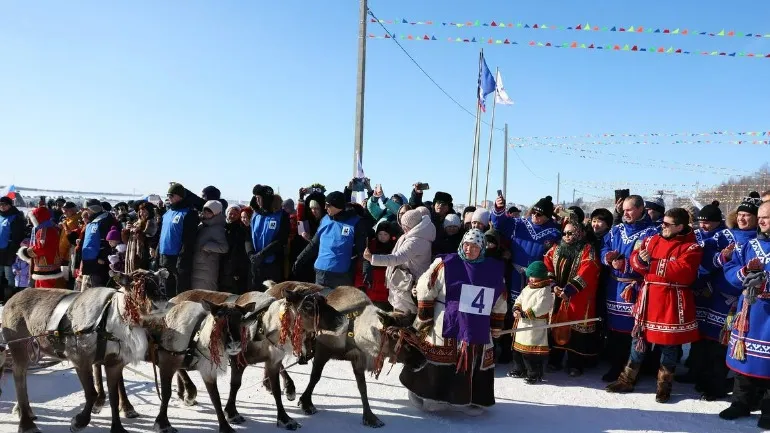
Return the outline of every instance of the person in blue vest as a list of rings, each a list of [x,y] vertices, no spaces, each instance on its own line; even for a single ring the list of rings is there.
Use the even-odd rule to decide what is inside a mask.
[[[735,286],[743,289],[738,301],[737,312],[730,334],[726,359],[728,368],[736,373],[731,406],[720,413],[720,418],[731,420],[749,416],[758,395],[762,395],[759,405],[761,413],[757,426],[765,430],[770,429],[770,373],[770,359],[767,355],[770,349],[770,201],[759,205],[757,237],[744,244],[735,248],[731,259],[724,267],[726,279]]]
[[[360,259],[366,247],[368,232],[365,222],[360,218],[354,209],[347,207],[343,192],[335,191],[327,195],[325,206],[327,214],[322,218],[318,231],[297,259],[294,266],[294,271],[301,269],[305,262],[317,255],[314,265],[316,275],[315,283],[328,288],[334,288],[344,285],[353,286],[356,261]]]
[[[250,290],[264,290],[263,282],[269,280],[276,282],[283,282],[283,260],[285,250],[288,244],[290,228],[289,216],[280,206],[276,206],[274,191],[270,186],[257,184],[253,189],[253,197],[250,205],[254,211],[251,221],[250,229],[251,231],[250,242],[247,242],[246,250],[250,257],[251,269]]]
[[[15,287],[15,280],[12,267],[16,258],[16,254],[21,244],[25,237],[25,218],[22,212],[17,209],[13,204],[13,200],[8,197],[0,197],[0,287],[4,286],[3,279],[8,283],[4,285],[8,290],[8,295],[6,299],[12,295]]]
[[[195,246],[200,219],[198,214],[190,200],[194,198],[182,184],[173,183],[168,190],[167,197],[169,203],[162,219],[158,248],[159,260],[159,266],[168,270],[169,274],[166,285],[168,296],[172,297],[190,288],[192,267]]]
[[[111,253],[111,248],[106,238],[112,227],[118,225],[116,218],[110,213],[105,211],[100,201],[95,199],[89,199],[84,203],[89,217],[89,221],[84,230],[81,246],[81,290],[93,287],[103,287],[109,280],[109,264],[108,257]]]
[[[630,355],[631,343],[631,334],[634,324],[632,313],[636,291],[640,289],[644,279],[631,268],[629,260],[634,249],[639,247],[645,238],[658,234],[658,229],[645,211],[645,202],[640,195],[630,195],[620,204],[622,211],[622,222],[612,227],[605,236],[600,254],[601,263],[610,269],[610,274],[605,287],[608,335],[607,344],[611,366],[609,371],[601,378],[606,382],[614,382],[620,374]]]

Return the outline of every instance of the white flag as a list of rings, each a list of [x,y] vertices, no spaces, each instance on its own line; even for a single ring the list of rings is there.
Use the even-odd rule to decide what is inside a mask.
[[[502,78],[498,69],[496,77],[495,100],[496,104],[511,105],[515,103],[511,100],[506,91],[503,85]]]

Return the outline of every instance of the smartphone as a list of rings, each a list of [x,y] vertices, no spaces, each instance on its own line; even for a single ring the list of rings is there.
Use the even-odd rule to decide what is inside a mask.
[[[503,193],[502,190],[498,189],[497,192],[497,197],[503,197]]]
[[[628,189],[616,189],[615,192],[615,200],[616,202],[621,199],[624,199],[630,196],[630,190]]]
[[[422,191],[429,190],[430,188],[430,187],[428,183],[418,183],[416,186],[416,188]]]
[[[359,178],[355,178],[353,181],[351,190],[357,192],[364,191],[364,184],[363,179]]]

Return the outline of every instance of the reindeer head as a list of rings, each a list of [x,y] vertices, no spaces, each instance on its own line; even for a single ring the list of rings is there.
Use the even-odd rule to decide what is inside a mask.
[[[164,267],[156,272],[139,269],[134,271],[129,274],[120,273],[116,274],[114,278],[118,285],[131,297],[146,308],[151,308],[156,311],[165,309],[168,301],[165,286],[169,273]],[[148,313],[148,310],[142,313]]]
[[[244,306],[235,305],[231,303],[215,304],[204,299],[202,303],[205,309],[208,310],[215,321],[213,330],[212,331],[210,347],[212,351],[212,359],[221,355],[213,353],[218,350],[218,342],[222,343],[228,356],[235,356],[240,354],[246,347],[249,341],[246,329],[242,324],[244,316],[255,309],[255,303],[251,303]]]
[[[380,349],[375,361],[374,374],[378,377],[385,359],[389,359],[391,364],[400,363],[410,366],[416,367],[424,363],[425,359],[420,349],[420,344],[421,338],[415,330],[410,326],[405,326],[403,314],[395,313],[390,313],[383,311],[376,311],[382,327],[380,330]]]
[[[327,303],[326,299],[321,293],[310,290],[294,290],[284,289],[283,295],[288,305],[298,317],[303,329],[309,331],[326,330],[331,331],[335,331],[341,327],[344,323],[345,315],[339,312]]]

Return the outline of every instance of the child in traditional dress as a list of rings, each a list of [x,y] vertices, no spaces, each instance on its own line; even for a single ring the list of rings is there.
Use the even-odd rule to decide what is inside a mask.
[[[516,300],[513,307],[514,322],[514,329],[528,328],[538,326],[549,325],[549,314],[553,308],[554,298],[551,289],[551,281],[548,276],[548,271],[543,261],[537,261],[529,265],[526,270],[526,275],[528,283]],[[515,334],[514,341],[514,369],[508,373],[508,377],[524,377],[527,384],[535,384],[543,379],[543,366],[549,355],[548,334],[548,329],[539,329],[537,330],[524,330]]]
[[[106,239],[112,249],[112,254],[108,256],[110,275],[113,276],[117,274],[125,272],[125,256],[127,247],[123,242],[121,232],[117,227],[113,226],[106,236]]]
[[[16,290],[21,290],[29,286],[30,276],[30,265],[25,261],[18,257],[17,257],[14,262],[12,266],[12,270],[14,275],[15,281],[15,286]],[[24,239],[21,243],[21,247],[29,247],[29,239]]]

